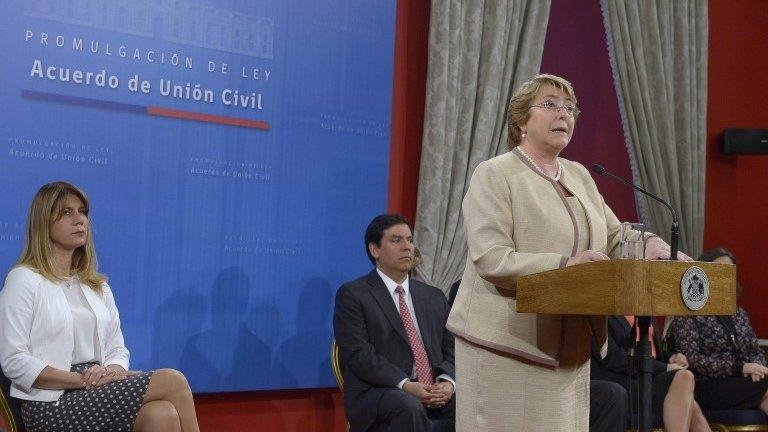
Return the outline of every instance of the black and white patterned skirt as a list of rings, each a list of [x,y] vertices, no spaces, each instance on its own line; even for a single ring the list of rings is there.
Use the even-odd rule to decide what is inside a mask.
[[[89,390],[83,389],[67,390],[56,402],[22,401],[22,417],[27,431],[32,432],[65,431],[132,431],[138,412],[142,405],[153,370],[129,376],[126,380],[116,381]],[[80,373],[97,363],[80,363],[72,366],[71,371]]]

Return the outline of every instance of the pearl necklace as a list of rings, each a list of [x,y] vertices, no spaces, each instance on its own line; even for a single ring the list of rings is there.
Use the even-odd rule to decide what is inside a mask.
[[[561,164],[557,163],[558,168],[555,177],[549,177],[538,165],[520,146],[515,147],[525,159],[530,162],[537,171],[545,177],[554,181],[557,182],[559,181],[562,173],[562,169]]]

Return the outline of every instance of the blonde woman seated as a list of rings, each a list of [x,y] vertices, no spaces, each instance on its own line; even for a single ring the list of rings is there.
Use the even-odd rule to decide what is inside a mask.
[[[129,353],[124,344],[118,312],[111,289],[104,275],[99,273],[89,221],[89,206],[87,196],[75,186],[63,181],[43,185],[34,197],[29,211],[24,248],[19,261],[8,274],[0,298],[0,363],[5,374],[12,381],[11,396],[21,400],[22,418],[29,432],[73,430],[82,431],[199,431],[191,391],[183,375],[171,369],[143,372],[129,371]]]

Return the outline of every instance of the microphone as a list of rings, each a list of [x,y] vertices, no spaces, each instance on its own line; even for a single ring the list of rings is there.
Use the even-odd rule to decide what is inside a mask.
[[[604,174],[613,179],[618,181],[626,186],[630,187],[655,200],[667,207],[671,213],[672,217],[672,223],[670,241],[670,247],[671,251],[669,260],[677,260],[679,231],[679,224],[676,212],[670,204],[661,198],[627,181],[620,177],[615,175],[608,171],[601,165],[597,164],[593,164],[591,168],[593,172],[602,175]]]

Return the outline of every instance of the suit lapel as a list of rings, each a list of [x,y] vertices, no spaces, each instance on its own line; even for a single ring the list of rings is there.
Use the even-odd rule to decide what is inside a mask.
[[[393,300],[386,286],[381,278],[375,269],[370,273],[368,278],[369,290],[391,324],[406,342],[409,343],[409,341],[401,319]]]

